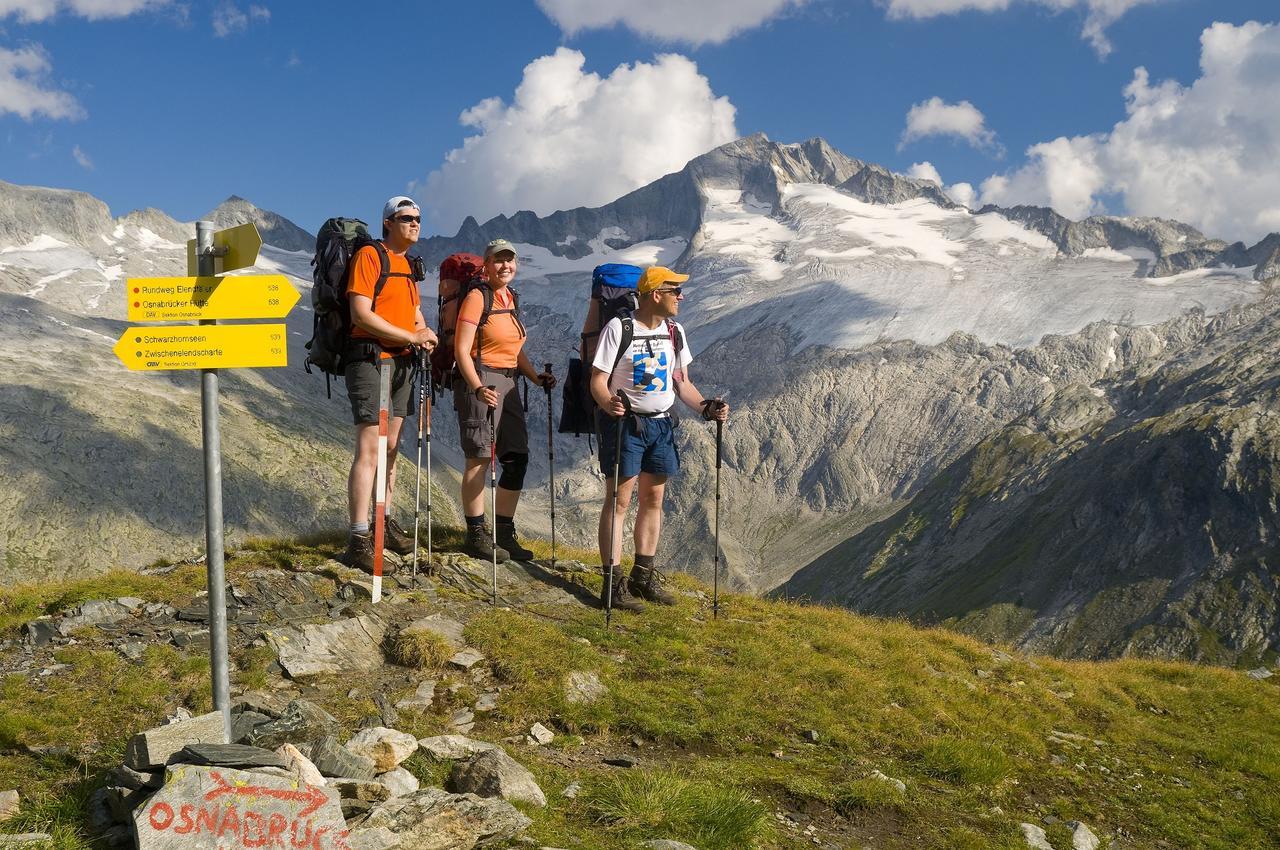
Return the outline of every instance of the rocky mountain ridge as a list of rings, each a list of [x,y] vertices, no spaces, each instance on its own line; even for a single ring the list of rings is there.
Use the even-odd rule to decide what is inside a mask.
[[[905,614],[927,623],[943,623],[1027,648],[1068,657],[1153,655],[1231,664],[1271,657],[1280,643],[1275,540],[1280,527],[1276,506],[1280,490],[1280,397],[1274,364],[1280,351],[1280,315],[1270,304],[1245,308],[1186,329],[1200,338],[1170,358],[1127,363],[1115,377],[1093,384],[1067,384],[941,471],[889,517],[856,534],[794,575],[779,593],[832,600],[864,612]]]

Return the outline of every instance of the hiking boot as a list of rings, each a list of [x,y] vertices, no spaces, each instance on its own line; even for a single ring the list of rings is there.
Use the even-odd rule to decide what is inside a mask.
[[[663,588],[660,573],[655,567],[646,568],[635,564],[632,569],[628,583],[628,589],[631,594],[652,603],[670,606],[675,605],[677,600],[673,594]]]
[[[399,555],[411,555],[414,549],[414,537],[404,530],[394,519],[387,517],[385,521],[384,532],[384,547]]]
[[[495,553],[491,528],[486,523],[479,526],[468,526],[463,547],[463,552],[477,559],[488,561],[493,560]],[[509,554],[506,549],[500,547],[496,549],[496,558],[499,562],[509,560]]]
[[[372,576],[374,569],[374,554],[373,535],[350,533],[347,548],[339,560],[349,566],[364,571]],[[383,576],[390,576],[396,572],[395,564],[384,559],[383,564]]]
[[[613,609],[639,613],[644,612],[644,602],[627,592],[627,580],[619,567],[615,567],[611,597],[609,603]],[[605,593],[608,589],[607,584],[602,590],[601,604],[603,608],[606,604]]]
[[[499,523],[497,527],[497,539],[499,546],[506,550],[513,560],[526,561],[534,558],[534,553],[521,545],[517,539],[514,524]]]

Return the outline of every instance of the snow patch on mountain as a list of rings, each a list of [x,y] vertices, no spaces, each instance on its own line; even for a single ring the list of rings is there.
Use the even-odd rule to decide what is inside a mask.
[[[947,238],[940,225],[966,217],[966,212],[946,210],[925,199],[918,199],[892,205],[882,205],[863,202],[830,186],[815,184],[791,184],[783,190],[784,203],[793,215],[800,216],[812,210],[824,215],[835,228],[876,249],[878,254],[901,260],[917,260],[950,267],[965,249],[964,244]]]
[[[1098,320],[1150,325],[1194,308],[1213,314],[1258,297],[1260,289],[1249,268],[1197,270],[1159,279],[1139,276],[1154,254],[1142,248],[1093,252],[1077,258],[1064,257],[1048,237],[1000,214],[943,208],[921,198],[894,204],[869,204],[828,185],[796,183],[783,188],[780,210],[773,214],[746,192],[703,187],[706,203],[701,239],[686,263],[694,276],[680,317],[692,329],[695,348],[746,332],[757,323],[784,324],[798,337],[801,348],[817,344],[852,350],[882,340],[909,340],[934,346],[960,330],[986,342],[1021,347],[1036,345],[1045,334],[1071,334]]]
[[[705,188],[706,204],[703,216],[703,250],[736,258],[747,263],[757,277],[771,281],[781,280],[789,267],[775,259],[780,251],[797,236],[795,232],[771,216],[772,206],[760,202],[750,194],[732,189]]]

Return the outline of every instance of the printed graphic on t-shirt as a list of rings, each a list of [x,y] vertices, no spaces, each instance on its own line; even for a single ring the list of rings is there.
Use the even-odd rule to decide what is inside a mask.
[[[665,392],[669,387],[668,353],[664,350],[656,353],[641,351],[632,354],[633,362],[633,386],[635,390],[646,393]]]

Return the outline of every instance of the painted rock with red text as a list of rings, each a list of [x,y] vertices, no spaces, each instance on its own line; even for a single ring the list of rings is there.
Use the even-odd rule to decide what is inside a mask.
[[[165,785],[133,814],[138,850],[246,850],[250,848],[308,850],[350,850],[349,833],[341,812],[337,790],[308,785],[299,780],[219,767],[177,764],[169,767]]]

